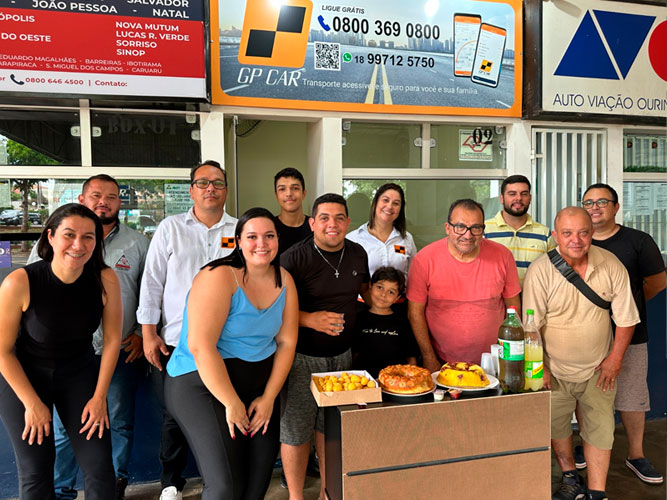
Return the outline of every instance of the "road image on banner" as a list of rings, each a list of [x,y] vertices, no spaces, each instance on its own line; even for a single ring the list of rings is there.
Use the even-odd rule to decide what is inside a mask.
[[[498,84],[502,62],[502,57],[504,52],[506,36],[506,30],[501,28],[484,23],[480,29],[471,78],[473,82],[478,83],[492,87],[496,87]]]
[[[214,104],[365,112],[521,116],[521,90],[522,2],[518,0],[458,0],[454,2],[440,2],[433,0],[358,0],[352,3],[346,0],[211,0],[213,40],[217,34],[219,51],[212,50],[212,100]]]
[[[465,14],[455,14],[454,19],[454,76],[471,77],[473,65],[481,23],[481,16]]]

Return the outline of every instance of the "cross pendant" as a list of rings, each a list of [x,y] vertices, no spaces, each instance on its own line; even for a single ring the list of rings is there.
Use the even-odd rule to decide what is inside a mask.
[[[337,279],[339,277],[339,273],[338,270],[335,270],[335,278]]]

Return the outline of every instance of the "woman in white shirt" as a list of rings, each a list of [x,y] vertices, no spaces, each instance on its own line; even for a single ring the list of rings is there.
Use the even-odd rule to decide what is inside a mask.
[[[388,183],[381,186],[377,191],[372,201],[369,221],[350,233],[346,237],[350,240],[361,244],[365,249],[368,255],[369,270],[371,275],[380,267],[390,266],[402,272],[407,280],[410,262],[417,252],[412,235],[406,231],[405,202],[404,190],[396,183]]]

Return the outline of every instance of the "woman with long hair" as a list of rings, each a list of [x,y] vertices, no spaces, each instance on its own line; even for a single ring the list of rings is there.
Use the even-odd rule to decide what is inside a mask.
[[[67,204],[54,211],[45,224],[38,247],[38,253],[42,260],[10,273],[0,287],[0,415],[15,451],[19,480],[20,499],[25,500],[55,499],[53,480],[55,449],[50,424],[54,405],[66,429],[84,477],[84,490],[87,499],[114,499],[115,479],[111,451],[106,396],[120,348],[122,309],[119,283],[115,273],[103,262],[103,227],[96,214],[81,204]],[[104,347],[99,368],[94,355],[91,338],[102,321]]]
[[[387,183],[378,188],[371,204],[369,221],[347,235],[347,238],[364,246],[368,256],[369,271],[371,275],[379,268],[388,266],[393,267],[403,273],[406,280],[410,263],[417,251],[412,235],[406,229],[406,221],[405,210],[406,204],[404,190],[396,183]]]
[[[179,423],[195,456],[204,483],[202,500],[262,500],[269,484],[279,445],[279,394],[292,364],[296,346],[298,326],[298,302],[295,285],[289,273],[280,267],[276,226],[274,216],[264,208],[253,208],[244,213],[238,221],[235,232],[236,250],[228,256],[208,264],[195,277],[186,302],[186,310],[179,342],[167,366],[168,375],[165,382],[165,401],[167,409]]]

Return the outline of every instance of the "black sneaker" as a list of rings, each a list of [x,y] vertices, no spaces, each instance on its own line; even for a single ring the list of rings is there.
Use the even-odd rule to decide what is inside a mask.
[[[285,474],[283,473],[285,472],[281,472],[280,479],[280,484],[282,488],[287,489],[288,487]]]
[[[557,492],[552,496],[552,500],[580,500],[585,498],[586,494],[586,489],[581,478],[576,471],[569,471],[563,474],[560,486]]]
[[[125,490],[127,486],[128,482],[127,478],[122,478],[116,478],[115,495],[115,500],[125,500]]]
[[[607,494],[603,491],[598,491],[588,490],[586,495],[585,498],[587,500],[609,500],[606,495]]]
[[[664,480],[663,476],[656,470],[648,459],[644,458],[632,459],[626,458],[625,462],[626,466],[636,474],[639,479],[648,484],[661,484]]]
[[[583,446],[578,445],[574,447],[574,455],[575,467],[579,470],[586,469],[587,467],[586,459],[585,458]]]

